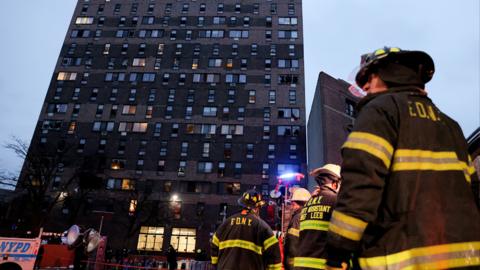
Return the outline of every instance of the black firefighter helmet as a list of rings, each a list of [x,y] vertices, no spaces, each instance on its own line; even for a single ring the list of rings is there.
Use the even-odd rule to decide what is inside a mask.
[[[369,76],[373,73],[377,73],[383,81],[398,84],[405,84],[424,85],[432,79],[435,69],[433,59],[426,53],[422,51],[414,51],[402,50],[396,47],[383,47],[385,48],[378,49],[371,53],[365,54],[361,56],[361,61],[359,70],[355,78],[356,83],[359,87],[363,87],[368,82]]]
[[[243,207],[248,209],[252,209],[263,206],[266,202],[262,200],[262,195],[257,191],[253,189],[244,192],[240,198],[238,200],[238,204]]]

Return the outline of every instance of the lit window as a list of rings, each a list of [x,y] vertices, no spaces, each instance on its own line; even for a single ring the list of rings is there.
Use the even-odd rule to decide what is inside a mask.
[[[160,251],[162,250],[163,241],[164,237],[164,227],[153,227],[141,226],[138,240],[137,245],[137,250]]]
[[[179,252],[191,253],[195,252],[196,238],[196,229],[186,228],[173,228],[172,231],[171,239],[170,244]]]

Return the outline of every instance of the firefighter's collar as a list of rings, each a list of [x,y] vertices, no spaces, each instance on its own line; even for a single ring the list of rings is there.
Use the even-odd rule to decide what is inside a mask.
[[[393,92],[413,92],[419,95],[426,96],[427,96],[427,94],[425,90],[416,86],[401,86],[399,87],[393,87],[381,92],[366,95],[365,97],[360,100],[356,107],[357,111],[359,111],[368,103],[375,98],[382,95],[389,94]]]

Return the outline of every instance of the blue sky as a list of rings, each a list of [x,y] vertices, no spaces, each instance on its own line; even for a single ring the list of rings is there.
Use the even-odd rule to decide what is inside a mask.
[[[440,109],[459,122],[466,136],[472,133],[480,124],[480,20],[480,1],[476,0],[453,1],[449,0],[401,0],[396,6],[393,1],[375,0],[303,0],[306,83],[306,103],[308,115],[318,74],[321,70],[335,77],[347,80],[351,72],[359,63],[360,55],[386,45],[415,50],[424,50],[432,56],[436,65],[436,73],[433,79],[427,86],[430,96]],[[76,4],[76,0],[50,0],[46,1],[2,1],[0,12],[0,25],[2,25],[2,41],[0,45],[0,86],[2,115],[0,115],[0,143],[4,144],[13,135],[25,140],[30,141],[73,11]],[[0,170],[19,171],[23,162],[2,147],[0,151]]]

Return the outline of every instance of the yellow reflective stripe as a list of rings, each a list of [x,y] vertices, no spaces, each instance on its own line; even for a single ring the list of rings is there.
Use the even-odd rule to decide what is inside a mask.
[[[392,171],[419,170],[446,171],[463,171],[467,182],[471,182],[470,177],[476,170],[465,162],[459,160],[456,153],[452,151],[433,151],[414,149],[399,149],[395,151],[393,160]]]
[[[216,245],[214,246],[219,246],[219,240],[216,235],[215,233],[212,238],[212,244]]]
[[[384,54],[387,52],[383,49],[379,49],[375,51],[374,54],[376,56],[383,54]]]
[[[361,220],[344,214],[338,211],[333,211],[332,217],[330,221],[329,231],[351,240],[358,241],[362,238],[363,233],[368,223]]]
[[[225,241],[221,241],[219,244],[219,248],[220,250],[228,248],[240,248],[250,250],[260,255],[262,255],[262,247],[254,244],[253,242],[242,240],[229,240]]]
[[[359,262],[362,269],[372,269],[370,270],[384,269],[442,269],[458,267],[467,267],[480,265],[480,242],[465,242],[461,243],[457,243],[415,248],[397,253],[384,256],[380,256],[371,258],[360,258]]]
[[[218,262],[218,257],[216,257],[212,256],[211,259],[211,263],[213,264],[217,264]]]
[[[266,250],[271,246],[279,242],[278,241],[278,240],[274,235],[272,236],[266,240],[265,240],[263,244],[264,248],[264,250]]]
[[[291,229],[288,229],[287,233],[296,237],[299,237],[299,230],[294,228],[289,228]]]
[[[328,231],[329,226],[329,222],[325,221],[317,220],[305,220],[300,222],[300,231],[307,230],[313,230]]]
[[[270,264],[266,266],[266,270],[281,270],[282,268],[282,263],[278,263],[276,264]]]
[[[295,257],[294,260],[294,266],[295,268],[300,267],[310,268],[317,269],[324,269],[326,265],[326,261],[325,259],[309,257]]]
[[[352,132],[348,137],[342,148],[349,148],[363,151],[368,153],[380,159],[388,169],[390,166],[391,160],[393,153],[393,147],[388,141],[383,138],[373,134],[364,132]]]

